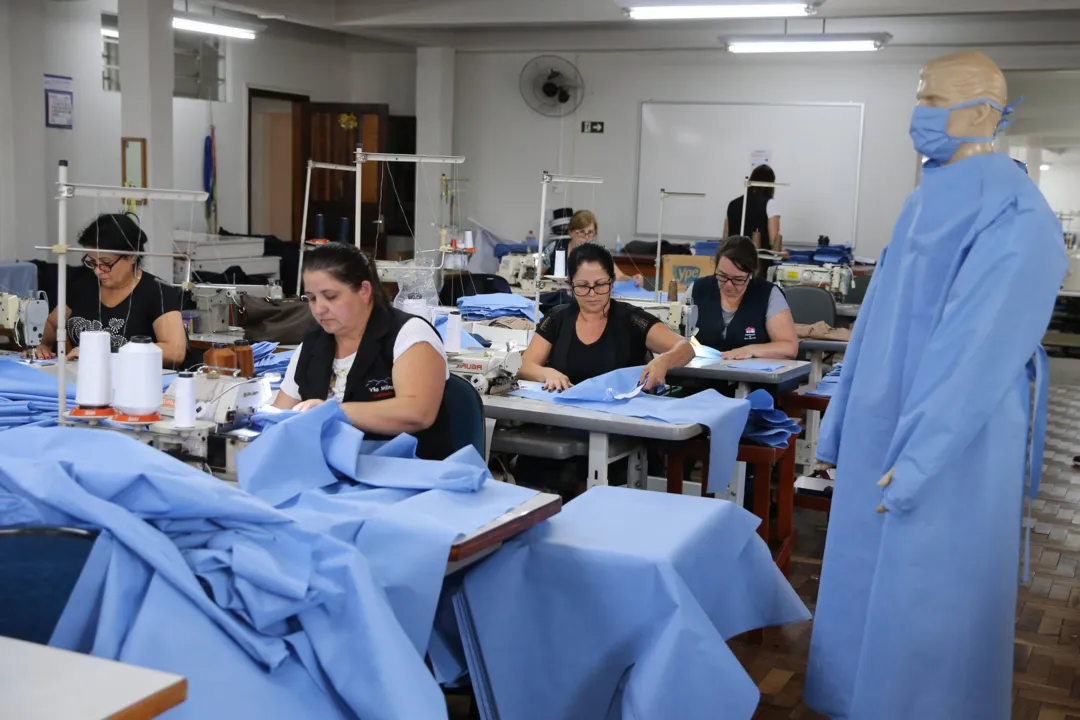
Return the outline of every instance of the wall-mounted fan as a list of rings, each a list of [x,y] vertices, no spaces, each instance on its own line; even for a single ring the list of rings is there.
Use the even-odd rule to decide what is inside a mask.
[[[561,57],[550,55],[545,55],[532,59],[522,70],[519,82],[521,94],[527,104],[538,113],[550,117],[561,117],[569,115],[576,111],[583,100],[585,88],[580,72],[573,64]]]

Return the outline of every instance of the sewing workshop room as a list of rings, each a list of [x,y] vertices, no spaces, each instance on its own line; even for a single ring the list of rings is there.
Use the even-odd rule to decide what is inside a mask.
[[[1080,0],[0,0],[0,720],[1080,720]]]

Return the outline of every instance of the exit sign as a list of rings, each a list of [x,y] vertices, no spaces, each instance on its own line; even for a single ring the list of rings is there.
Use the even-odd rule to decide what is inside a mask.
[[[604,122],[582,121],[582,133],[596,133],[600,134],[604,133],[604,129],[605,125]]]

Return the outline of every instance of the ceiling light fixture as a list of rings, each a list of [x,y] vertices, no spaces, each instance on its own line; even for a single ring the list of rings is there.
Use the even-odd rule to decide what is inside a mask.
[[[119,31],[114,28],[101,27],[101,34],[103,37],[114,38],[119,38]]]
[[[1052,165],[1048,164],[1041,164],[1040,167],[1040,171],[1045,172],[1050,170]]]
[[[766,53],[813,53],[836,52],[862,52],[879,50],[890,41],[892,36],[886,33],[868,35],[852,35],[832,34],[810,35],[775,35],[735,38],[721,38],[728,52],[739,54]]]
[[[816,9],[824,0],[804,0],[800,1],[784,0],[733,0],[729,2],[709,0],[616,0],[623,7],[629,18],[635,20],[685,20],[718,19],[780,18],[801,17],[813,14]]]
[[[237,39],[252,40],[257,36],[254,30],[234,24],[223,24],[215,18],[203,18],[195,16],[175,16],[172,21],[173,28],[177,30],[215,35]]]

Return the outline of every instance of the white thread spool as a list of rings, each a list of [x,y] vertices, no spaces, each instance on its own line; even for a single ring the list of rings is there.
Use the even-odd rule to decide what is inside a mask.
[[[430,321],[431,308],[423,298],[415,299],[406,299],[403,303],[402,310],[409,314],[424,318]]]
[[[196,395],[194,374],[190,372],[180,372],[173,385],[174,399],[174,426],[178,428],[194,428],[196,419]]]
[[[566,277],[566,251],[558,250],[555,254],[554,277],[561,278]]]
[[[462,351],[461,342],[462,320],[460,312],[456,311],[452,311],[447,315],[446,334],[444,346],[446,352],[458,352]]]
[[[465,230],[465,249],[474,249],[474,238],[473,231],[469,230]]]
[[[79,351],[76,396],[76,405],[85,408],[103,408],[109,406],[112,400],[111,367],[111,337],[108,331],[83,331],[79,337]]]
[[[162,402],[162,350],[146,336],[138,336],[133,338],[119,350],[117,362],[118,377],[114,404],[117,410],[124,415],[143,417],[157,414]]]

